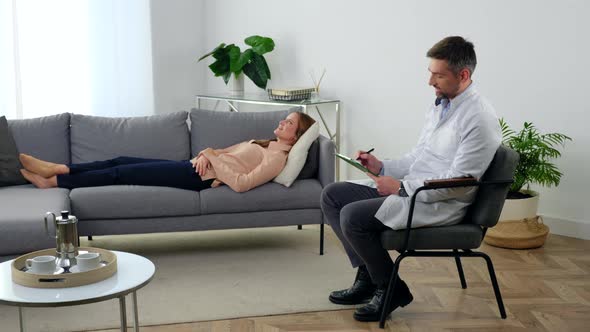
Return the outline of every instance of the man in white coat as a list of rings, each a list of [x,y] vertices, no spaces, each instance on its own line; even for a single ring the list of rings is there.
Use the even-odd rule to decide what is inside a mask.
[[[483,175],[501,142],[501,132],[494,109],[477,91],[471,79],[476,65],[476,55],[472,43],[459,36],[446,37],[426,52],[430,62],[428,69],[431,73],[429,83],[435,89],[436,101],[426,114],[425,123],[416,146],[407,154],[396,160],[381,160],[369,153],[358,151],[355,157],[377,176],[367,173],[374,180],[376,188],[345,182],[333,183],[323,190],[321,203],[323,212],[334,231],[342,243],[353,267],[358,267],[357,275],[351,288],[332,292],[329,298],[331,302],[339,304],[367,304],[356,309],[354,318],[361,321],[379,321],[380,310],[394,264],[387,251],[382,248],[379,234],[386,229],[405,229],[410,203],[409,197],[428,179],[439,179],[471,176],[479,179]],[[412,227],[451,225],[460,222],[474,198],[477,188],[472,187],[423,191],[418,194]],[[405,282],[399,278],[388,312],[412,302],[413,298]]]

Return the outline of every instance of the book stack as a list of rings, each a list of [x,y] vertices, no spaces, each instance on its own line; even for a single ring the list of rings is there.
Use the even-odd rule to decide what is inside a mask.
[[[277,89],[273,89],[269,88],[267,91],[270,99],[276,100],[289,101],[302,100],[311,98],[311,94],[315,91],[315,88],[295,88]]]

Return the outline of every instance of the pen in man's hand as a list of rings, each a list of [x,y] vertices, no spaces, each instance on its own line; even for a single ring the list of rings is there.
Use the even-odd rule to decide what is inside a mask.
[[[374,152],[374,148],[372,148],[367,151],[362,153],[370,154],[373,150]],[[361,159],[360,156],[356,159],[359,160]]]

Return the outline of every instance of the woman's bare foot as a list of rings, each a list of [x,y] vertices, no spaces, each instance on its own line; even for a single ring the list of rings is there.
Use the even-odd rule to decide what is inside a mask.
[[[19,156],[19,159],[25,169],[31,172],[41,176],[45,178],[49,178],[56,175],[69,173],[69,169],[66,165],[53,163],[41,160],[29,155],[21,153]]]
[[[24,169],[20,169],[21,173],[25,178],[27,180],[37,187],[42,189],[51,188],[57,187],[57,180],[56,176],[53,176],[49,178],[45,178],[37,174],[31,172]]]

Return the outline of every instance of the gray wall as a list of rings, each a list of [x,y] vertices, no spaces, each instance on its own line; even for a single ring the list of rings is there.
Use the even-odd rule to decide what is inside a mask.
[[[205,35],[205,24],[204,1],[198,0],[151,0],[151,16],[153,59],[154,91],[155,107],[156,113],[168,113],[180,110],[188,110],[194,106],[194,96],[196,92],[204,89],[207,66],[202,63],[197,64],[196,60],[205,49],[204,41]]]

